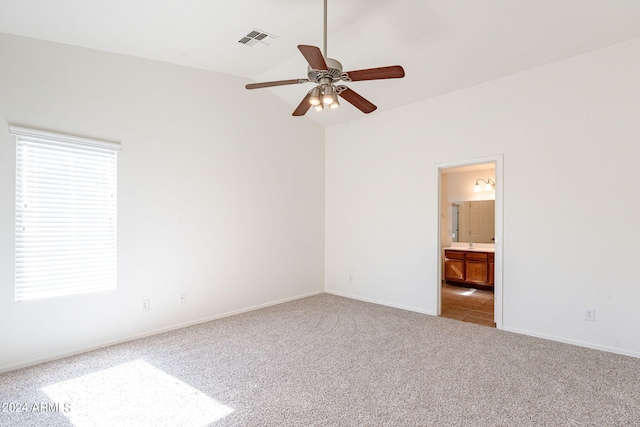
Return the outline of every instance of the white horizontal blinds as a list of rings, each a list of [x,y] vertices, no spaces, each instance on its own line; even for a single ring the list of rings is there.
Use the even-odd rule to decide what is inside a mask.
[[[108,143],[89,144],[86,140],[55,138],[43,133],[43,137],[21,134],[12,130],[17,136],[16,241],[16,300],[20,301],[112,289],[116,287],[116,210],[117,144],[110,148]]]

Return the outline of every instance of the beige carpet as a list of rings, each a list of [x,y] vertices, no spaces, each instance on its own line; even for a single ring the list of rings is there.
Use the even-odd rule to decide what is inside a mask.
[[[0,426],[321,426],[640,426],[640,359],[632,358],[519,335],[449,319],[428,316],[324,294],[167,333],[0,375]]]

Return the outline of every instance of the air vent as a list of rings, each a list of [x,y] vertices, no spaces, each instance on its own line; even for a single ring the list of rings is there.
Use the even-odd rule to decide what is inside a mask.
[[[276,39],[278,37],[271,34],[255,29],[249,32],[246,36],[242,37],[238,42],[245,45],[256,48],[262,48],[269,45],[271,41]]]

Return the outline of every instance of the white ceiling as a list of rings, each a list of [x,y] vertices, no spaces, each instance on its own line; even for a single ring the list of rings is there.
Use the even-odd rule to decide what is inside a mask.
[[[378,106],[378,112],[449,92],[596,49],[640,37],[640,0],[329,0],[328,56],[342,61],[345,71],[398,64],[405,68],[406,78],[400,79],[349,83],[349,87]],[[0,32],[13,34],[141,57],[245,77],[248,82],[306,78],[306,62],[297,49],[297,44],[310,44],[322,48],[323,0],[237,0],[233,1],[185,0],[0,0]],[[326,127],[361,117],[363,113],[343,101],[341,109],[316,113],[312,109],[306,115]],[[312,85],[308,84],[261,89],[271,91],[295,108]],[[260,50],[237,42],[253,28],[278,36]]]

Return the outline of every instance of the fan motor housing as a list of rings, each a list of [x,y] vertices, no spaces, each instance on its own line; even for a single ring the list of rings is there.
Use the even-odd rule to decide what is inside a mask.
[[[319,83],[321,79],[326,77],[331,78],[334,82],[340,80],[342,73],[342,64],[338,61],[334,59],[330,58],[326,58],[325,61],[329,70],[315,70],[308,66],[308,77],[310,81]]]

